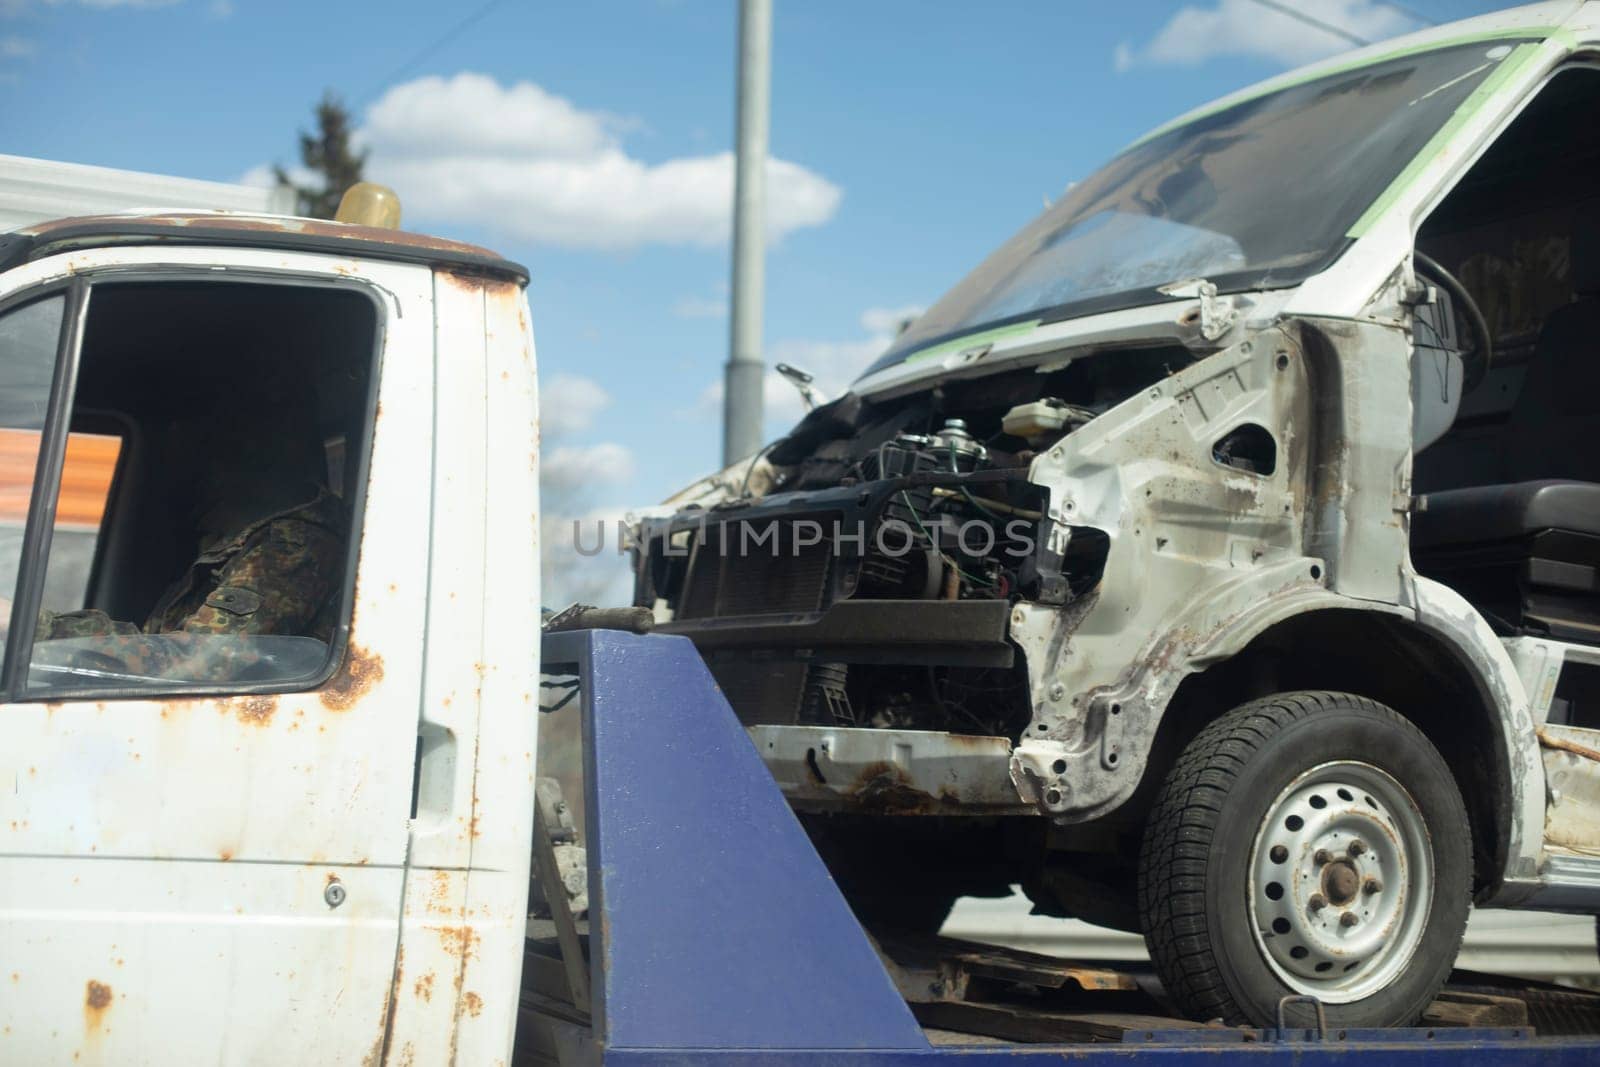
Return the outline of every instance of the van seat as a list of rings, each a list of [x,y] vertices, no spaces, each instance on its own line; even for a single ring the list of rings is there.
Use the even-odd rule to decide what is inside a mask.
[[[1453,587],[1475,605],[1503,632],[1546,635],[1566,640],[1600,644],[1600,483],[1546,480],[1445,490],[1419,497],[1412,514],[1412,557],[1419,572]]]
[[[1501,485],[1478,486],[1436,492],[1420,497],[1413,516],[1412,537],[1413,546],[1432,546],[1510,539],[1554,529],[1567,530],[1600,537],[1600,483],[1557,480],[1544,480]]]

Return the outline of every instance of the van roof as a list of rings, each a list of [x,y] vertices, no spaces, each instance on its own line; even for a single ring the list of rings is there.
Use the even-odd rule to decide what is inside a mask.
[[[1289,70],[1195,108],[1164,123],[1140,137],[1136,144],[1203,116],[1292,85],[1406,54],[1470,43],[1519,39],[1539,40],[1566,33],[1574,39],[1590,40],[1595,34],[1594,20],[1600,13],[1600,4],[1583,0],[1545,0],[1430,27],[1331,55],[1327,58]]]
[[[291,216],[255,215],[216,211],[136,212],[69,218],[34,224],[0,236],[0,270],[62,251],[123,245],[170,244],[248,246],[410,262],[498,275],[526,284],[530,275],[526,267],[478,246],[414,233]]]

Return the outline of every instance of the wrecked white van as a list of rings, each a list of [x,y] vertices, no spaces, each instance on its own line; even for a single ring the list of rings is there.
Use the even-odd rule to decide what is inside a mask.
[[[1416,1018],[1450,970],[1471,905],[1600,911],[1600,251],[1600,4],[1552,3],[1487,16],[1348,54],[1227,97],[1151,133],[1074,188],[918,318],[843,397],[815,410],[764,452],[681,493],[638,527],[636,603],[654,608],[660,629],[692,637],[866,922],[933,928],[960,894],[998,894],[1020,881],[1039,910],[1144,932],[1167,991],[1193,1016],[1266,1025],[1284,995],[1316,996],[1336,1026],[1404,1023]]]

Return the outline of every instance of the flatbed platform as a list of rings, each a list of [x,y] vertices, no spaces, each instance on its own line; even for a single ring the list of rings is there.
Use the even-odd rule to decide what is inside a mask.
[[[1074,961],[945,937],[900,938],[888,935],[875,938],[881,960],[932,1045],[1201,1043],[1209,1045],[1271,1043],[1278,1035],[1268,1030],[1195,1022],[1173,1015],[1150,968],[1120,961]],[[1600,1034],[1600,993],[1493,975],[1458,971],[1414,1029],[1423,1040],[1461,1037],[1447,1031],[1468,1030],[1473,1038],[1503,1040]],[[524,985],[530,1010],[558,1009],[570,1019],[580,1014],[572,1004],[554,920],[533,920],[529,925]],[[1305,1040],[1351,1041],[1350,1030],[1321,1032],[1311,1025],[1291,1028]],[[589,923],[581,918],[576,925],[587,960]],[[1314,1007],[1301,1003],[1293,1008],[1312,1014]]]
[[[1154,973],[1135,963],[1067,960],[949,938],[866,932],[859,925],[753,747],[687,639],[587,631],[545,637],[546,672],[576,676],[582,725],[591,923],[557,906],[551,919],[530,921],[516,1062],[531,1064],[669,1064],[710,1063],[925,1064],[960,1056],[962,1064],[1112,1060],[1123,1063],[1191,1056],[1255,1063],[1600,1064],[1600,994],[1458,971],[1416,1028],[1368,1030],[1331,1027],[1310,997],[1285,1000],[1279,1026],[1261,1029],[1184,1020],[1170,1013]]]

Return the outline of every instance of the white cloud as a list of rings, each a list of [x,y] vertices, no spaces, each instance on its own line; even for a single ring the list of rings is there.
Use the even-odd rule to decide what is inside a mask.
[[[629,482],[635,471],[632,451],[616,441],[582,445],[566,444],[545,448],[541,455],[541,561],[544,604],[558,608],[572,602],[606,605],[628,604],[631,594],[631,573],[627,556],[618,554],[621,510],[595,508],[590,503],[597,492]],[[611,397],[598,383],[581,376],[559,373],[541,383],[541,426],[546,443],[592,429],[598,414],[611,403]]]
[[[769,347],[765,357],[769,368],[764,380],[763,398],[767,437],[775,436],[792,426],[805,412],[803,400],[794,386],[770,368],[784,362],[813,375],[814,386],[829,400],[841,395],[869,364],[890,345],[902,322],[920,315],[924,308],[917,304],[898,307],[873,307],[862,312],[859,320],[865,337],[831,340],[788,339],[779,341]],[[707,386],[702,392],[696,411],[697,416],[720,415],[724,390],[722,381]]]
[[[271,165],[263,163],[254,166],[241,174],[235,181],[239,184],[260,188],[269,188],[276,184],[275,174]]]
[[[618,552],[624,513],[619,509],[598,509],[580,513],[546,509],[540,522],[542,598],[545,605],[557,609],[574,602],[603,606],[629,605],[632,595],[631,555]]]
[[[392,88],[368,111],[360,138],[372,151],[368,174],[400,189],[410,216],[435,222],[481,225],[511,237],[573,247],[619,249],[654,243],[715,246],[728,240],[733,179],[733,153],[682,157],[651,164],[628,154],[619,137],[627,122],[597,111],[586,111],[530,82],[506,86],[483,74],[463,73],[448,79],[430,76]],[[774,241],[797,229],[824,223],[836,212],[842,192],[833,183],[799,164],[774,158],[767,164],[767,229]]]
[[[631,451],[625,446],[611,441],[588,445],[564,445],[542,452],[540,466],[541,486],[560,494],[578,494],[603,485],[625,483],[633,477],[634,461]]]
[[[234,180],[239,184],[261,188],[275,188],[278,184],[275,169],[271,164],[262,163],[252,167]],[[303,166],[296,165],[285,168],[291,181],[307,187],[320,180],[316,174]]]
[[[886,308],[882,307],[870,308],[862,313],[860,321],[863,328],[874,335],[887,335],[891,337],[897,334],[903,325],[921,315],[927,309],[920,305],[905,305],[900,307]]]
[[[769,362],[789,364],[813,375],[813,386],[830,399],[839,396],[869,363],[887,347],[891,338],[887,335],[875,335],[860,339],[832,340],[789,339],[777,342],[769,350]],[[768,372],[766,386],[767,416],[791,426],[804,412],[804,405],[798,390],[773,371]]]
[[[541,427],[546,437],[557,438],[581,432],[590,428],[596,415],[610,404],[612,398],[597,382],[584,377],[566,374],[557,374],[541,382],[540,403]]]
[[[1289,68],[1355,47],[1351,40],[1250,0],[1220,0],[1214,7],[1186,6],[1177,11],[1147,44],[1136,48],[1123,42],[1113,52],[1114,67],[1121,72],[1138,65],[1168,65],[1191,66],[1218,57],[1264,58]],[[1417,27],[1413,21],[1395,9],[1373,0],[1302,0],[1296,6],[1308,18],[1328,24],[1367,41],[1377,41]]]
[[[444,156],[464,154],[483,157],[558,159],[589,159],[613,144],[611,130],[618,120],[599,112],[583,112],[568,101],[526,81],[504,88],[491,76],[473,73],[461,73],[450,79],[430,75],[392,88],[367,112],[362,135],[373,144]]]

